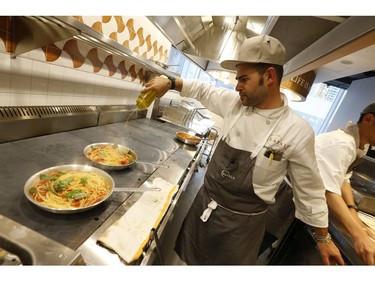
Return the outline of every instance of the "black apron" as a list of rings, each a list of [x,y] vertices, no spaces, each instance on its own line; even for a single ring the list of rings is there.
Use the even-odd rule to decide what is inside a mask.
[[[254,193],[253,184],[253,171],[256,158],[250,159],[251,153],[246,151],[235,149],[226,144],[222,139],[218,145],[208,167],[203,184],[196,197],[182,225],[176,242],[175,249],[180,258],[190,265],[238,265],[255,264],[258,252],[265,229],[265,216],[268,205]],[[205,222],[200,218],[204,212]],[[207,208],[210,203],[211,208]]]

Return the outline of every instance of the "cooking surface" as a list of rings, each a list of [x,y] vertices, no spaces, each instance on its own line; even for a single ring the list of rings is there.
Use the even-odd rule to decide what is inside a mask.
[[[23,193],[23,187],[28,178],[39,171],[53,166],[73,163],[87,165],[92,165],[88,159],[83,155],[83,150],[86,145],[95,142],[111,142],[124,145],[134,150],[138,155],[138,162],[128,169],[116,171],[106,171],[113,177],[116,187],[128,187],[137,188],[154,173],[158,166],[141,163],[146,162],[161,164],[169,158],[183,145],[175,138],[175,132],[182,128],[170,123],[164,123],[154,120],[144,118],[122,123],[118,123],[82,129],[16,141],[0,144],[0,163],[2,170],[0,177],[2,185],[0,192],[1,199],[0,204],[0,213],[40,233],[45,236],[73,249],[77,249],[132,193],[114,192],[106,202],[86,212],[74,214],[56,214],[47,212],[28,202]],[[194,152],[196,148],[188,147],[189,151]]]

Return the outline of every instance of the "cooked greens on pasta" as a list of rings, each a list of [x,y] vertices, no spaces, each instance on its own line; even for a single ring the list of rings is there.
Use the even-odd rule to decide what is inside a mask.
[[[111,188],[105,181],[103,177],[93,172],[76,170],[64,171],[56,170],[48,173],[39,175],[39,180],[28,190],[34,200],[39,204],[50,208],[65,209],[77,208],[89,206],[101,201],[109,194]]]

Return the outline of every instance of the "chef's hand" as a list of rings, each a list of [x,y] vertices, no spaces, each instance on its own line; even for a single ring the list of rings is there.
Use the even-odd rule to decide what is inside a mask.
[[[354,244],[354,249],[357,254],[362,260],[365,264],[370,265],[375,265],[375,240],[369,235],[374,233],[372,233],[371,229],[369,233],[365,228],[365,236],[352,236]]]
[[[170,80],[164,76],[165,77],[156,76],[158,77],[155,77],[145,84],[145,86],[141,91],[141,93],[143,93],[151,91],[156,91],[157,93],[157,97],[160,98],[169,90],[170,90],[171,84]]]
[[[366,225],[364,225],[364,229],[368,235],[373,241],[375,244],[375,231],[370,227]]]
[[[344,265],[345,263],[341,255],[339,250],[336,246],[332,241],[328,242],[317,242],[317,246],[320,252],[323,262],[324,265]]]

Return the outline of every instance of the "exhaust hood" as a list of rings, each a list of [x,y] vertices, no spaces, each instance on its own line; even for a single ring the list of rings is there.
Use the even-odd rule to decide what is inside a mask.
[[[257,35],[261,33],[268,20],[267,16],[256,16],[252,17],[246,16],[169,16],[162,17],[154,16],[149,18],[164,34],[174,45],[177,49],[186,54],[205,59],[210,63],[216,64],[220,69],[219,62],[226,59],[232,59],[237,57],[239,48],[245,39]]]
[[[276,37],[285,47],[287,51],[283,79],[289,79],[313,70],[342,57],[367,47],[375,43],[374,35],[375,17],[367,16],[232,16],[228,17],[224,16],[150,16],[149,18],[173,44],[176,48],[190,58],[205,71],[224,71],[220,66],[220,61],[231,58],[236,60],[238,52],[238,47],[245,39],[261,33]],[[316,72],[318,78],[320,72]],[[233,72],[229,78],[233,78]],[[236,81],[231,82],[234,86]],[[255,28],[258,24],[259,28]]]

